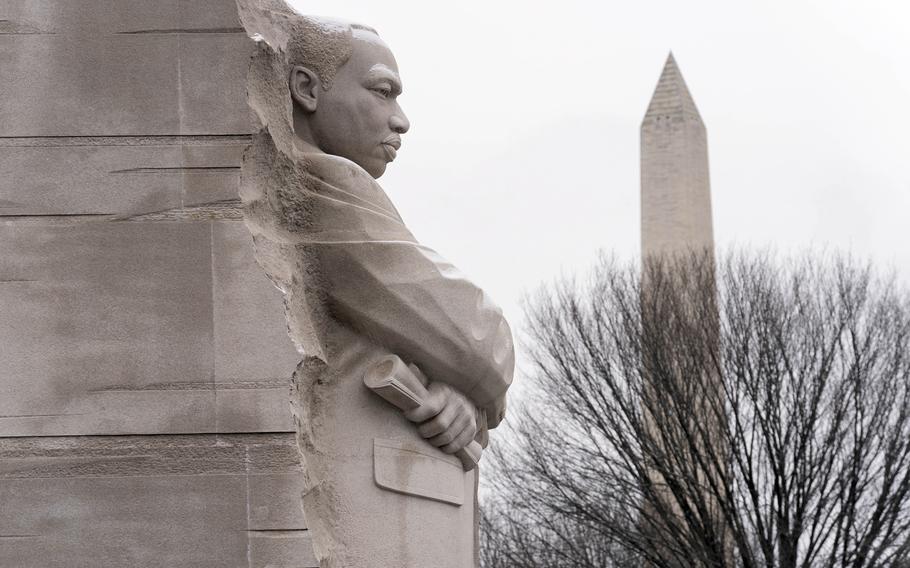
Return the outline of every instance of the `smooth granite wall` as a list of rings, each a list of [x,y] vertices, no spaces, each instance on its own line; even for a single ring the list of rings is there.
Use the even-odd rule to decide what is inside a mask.
[[[14,568],[91,567],[303,567],[316,565],[299,502],[302,482],[288,403],[289,379],[299,359],[285,330],[281,295],[256,266],[237,197],[241,155],[252,127],[243,89],[251,44],[238,23],[234,0],[6,0],[0,4],[0,256],[0,566]]]

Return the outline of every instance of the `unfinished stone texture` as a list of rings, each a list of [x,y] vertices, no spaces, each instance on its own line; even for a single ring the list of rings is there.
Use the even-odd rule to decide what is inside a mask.
[[[288,402],[289,378],[300,358],[287,340],[281,297],[255,263],[238,196],[242,151],[250,142],[251,124],[243,86],[251,49],[232,0],[6,0],[0,3],[0,308],[0,566],[21,568],[158,566],[295,567],[316,565],[299,502],[303,484]]]
[[[704,124],[671,52],[667,60],[641,125],[641,242],[643,258],[664,253],[676,253],[704,249],[713,250],[713,232],[706,132]]]
[[[304,358],[294,377],[294,401],[298,443],[307,476],[303,502],[317,557],[323,567],[367,568],[380,566],[462,568],[476,566],[476,469],[468,470],[454,454],[474,439],[483,442],[487,425],[494,426],[502,419],[514,363],[511,333],[499,309],[453,266],[414,239],[383,189],[375,181],[395,157],[409,124],[396,99],[402,87],[395,59],[376,33],[367,27],[298,16],[280,0],[238,0],[242,22],[258,48],[251,62],[247,92],[260,127],[243,162],[241,195],[259,263],[286,298],[288,329]],[[404,414],[363,385],[366,372],[389,355],[396,355],[427,379],[428,401]],[[449,412],[458,417],[453,424],[442,424]]]

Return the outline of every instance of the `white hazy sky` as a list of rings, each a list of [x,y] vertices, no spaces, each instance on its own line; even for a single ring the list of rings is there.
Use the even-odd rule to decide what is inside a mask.
[[[400,101],[412,124],[397,160],[380,181],[419,240],[440,252],[491,293],[521,334],[521,295],[560,274],[587,268],[601,248],[627,258],[637,255],[639,241],[639,126],[667,54],[672,49],[707,126],[716,235],[719,245],[772,246],[783,251],[824,246],[868,255],[910,277],[910,2],[903,0],[767,0],[760,2],[649,0],[635,2],[468,0],[450,2],[351,0],[290,0],[301,13],[345,18],[374,26],[395,52],[406,88]]]

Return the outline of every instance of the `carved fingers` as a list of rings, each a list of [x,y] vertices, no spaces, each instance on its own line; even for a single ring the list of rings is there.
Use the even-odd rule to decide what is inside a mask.
[[[405,413],[406,418],[418,424],[418,431],[429,443],[447,453],[452,454],[463,448],[474,439],[478,428],[476,407],[463,395],[444,383],[431,383],[428,389],[429,395],[421,406]]]
[[[444,453],[452,454],[466,447],[475,437],[477,429],[473,423],[469,423],[459,434],[458,433],[450,443],[438,446]],[[429,439],[431,444],[436,445],[433,439]]]

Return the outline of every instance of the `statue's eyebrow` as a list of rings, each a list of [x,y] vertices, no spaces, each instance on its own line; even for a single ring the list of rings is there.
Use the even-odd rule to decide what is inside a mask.
[[[397,93],[401,93],[402,87],[400,76],[394,70],[383,64],[377,62],[369,71],[367,76],[369,81],[386,80],[392,84],[393,91]]]

